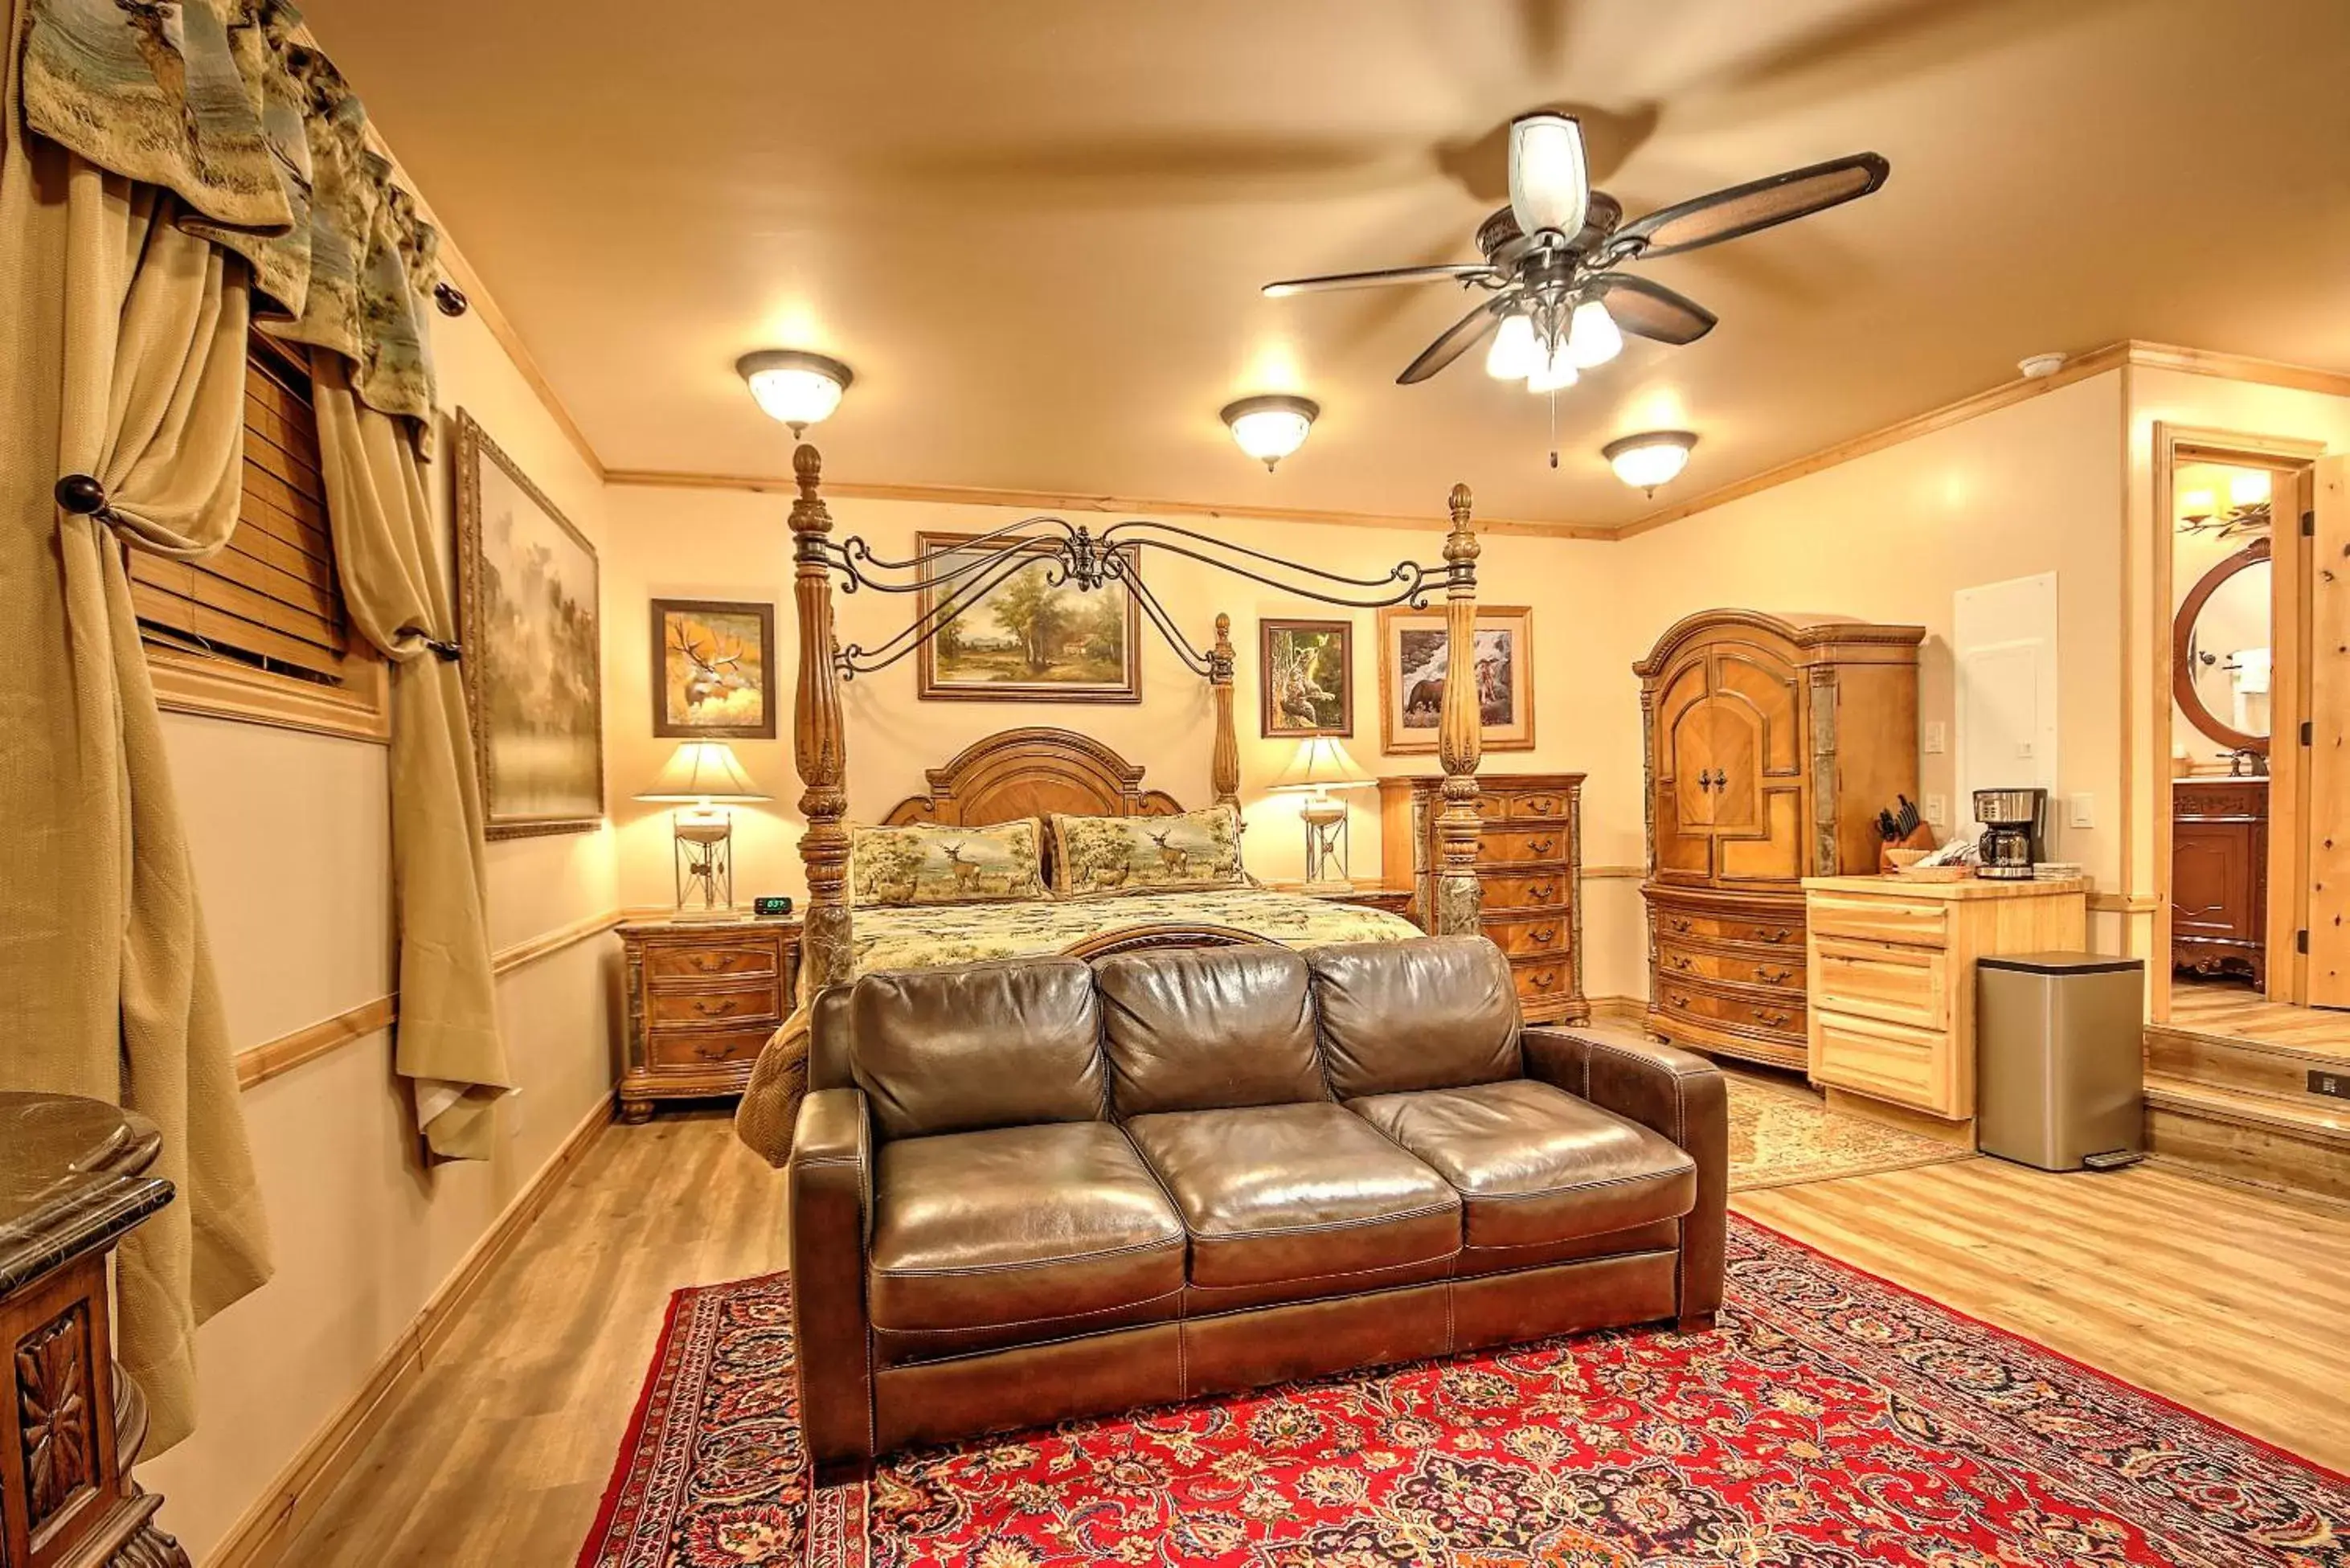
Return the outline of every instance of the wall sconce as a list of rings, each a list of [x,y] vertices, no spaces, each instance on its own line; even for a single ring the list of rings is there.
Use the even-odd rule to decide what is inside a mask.
[[[1351,891],[1348,877],[1347,808],[1344,801],[1333,798],[1330,792],[1367,788],[1377,783],[1356,763],[1336,736],[1318,735],[1303,738],[1290,765],[1268,785],[1269,792],[1305,794],[1300,809],[1305,834],[1305,890],[1311,893]]]
[[[1618,478],[1652,497],[1656,488],[1678,476],[1683,470],[1698,437],[1687,431],[1664,431],[1629,435],[1607,443],[1601,451]]]
[[[1265,395],[1242,399],[1224,407],[1220,415],[1241,449],[1273,471],[1280,461],[1296,452],[1304,443],[1319,411],[1317,403],[1298,396]]]
[[[641,802],[681,804],[672,817],[678,919],[723,919],[735,918],[732,888],[731,815],[719,807],[724,804],[765,802],[773,797],[758,790],[724,742],[683,742],[645,791],[633,797]],[[696,911],[686,909],[690,889],[700,888],[702,906]]]
[[[806,426],[823,421],[836,410],[855,376],[842,360],[802,350],[765,350],[742,356],[735,366],[764,413],[791,428],[795,438],[803,435]]]

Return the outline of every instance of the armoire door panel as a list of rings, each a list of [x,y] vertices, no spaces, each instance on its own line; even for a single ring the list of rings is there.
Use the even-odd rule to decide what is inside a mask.
[[[1800,691],[1795,670],[1757,649],[1741,648],[1722,651],[1714,659],[1713,691],[1740,698],[1757,715],[1759,737],[1758,760],[1761,771],[1770,776],[1794,777],[1803,770],[1803,737],[1799,729]]]
[[[1803,864],[1802,794],[1798,788],[1789,787],[1762,791],[1758,831],[1743,836],[1716,835],[1715,863],[1718,878],[1725,883],[1764,882],[1792,882],[1801,878]]]
[[[1734,694],[1716,693],[1702,708],[1705,734],[1711,777],[1710,826],[1718,833],[1751,834],[1764,821],[1762,765],[1765,742],[1762,714]]]
[[[1679,825],[1676,786],[1669,781],[1660,781],[1656,787],[1652,809],[1654,860],[1658,876],[1662,879],[1704,881],[1711,880],[1712,840],[1706,830],[1682,831]]]
[[[1712,787],[1715,747],[1715,705],[1708,700],[1682,707],[1664,734],[1661,753],[1673,761],[1664,776],[1669,783],[1672,820],[1682,834],[1701,834],[1711,830],[1716,820],[1717,805]]]

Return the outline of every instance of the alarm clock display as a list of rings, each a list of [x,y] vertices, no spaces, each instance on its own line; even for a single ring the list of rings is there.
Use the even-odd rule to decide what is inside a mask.
[[[752,902],[755,918],[767,919],[789,918],[794,909],[794,899],[787,896],[756,896]]]

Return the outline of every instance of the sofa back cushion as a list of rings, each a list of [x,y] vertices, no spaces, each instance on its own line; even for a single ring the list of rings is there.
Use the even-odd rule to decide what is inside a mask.
[[[810,1033],[807,1065],[807,1088],[812,1092],[828,1088],[851,1086],[855,1084],[852,1057],[853,1021],[852,1007],[853,985],[837,984],[824,988],[810,1002],[808,1023]]]
[[[1099,1050],[1099,1017],[1091,969],[1080,960],[1050,957],[1005,960],[925,970],[871,973],[856,981],[852,1008],[854,1074],[870,1100],[877,1130],[885,1140],[1008,1127],[1102,1119],[1105,1113],[1105,1072]]]
[[[1306,955],[1313,977],[1326,1072],[1337,1098],[1478,1085],[1521,1075],[1518,1005],[1507,960],[1491,940],[1480,936],[1339,944],[1315,949]]]
[[[1140,952],[1107,957],[1096,964],[1114,1111],[1121,1117],[1160,1112],[1253,1106],[1327,1099],[1317,1054],[1307,967],[1300,953],[1271,943]]]

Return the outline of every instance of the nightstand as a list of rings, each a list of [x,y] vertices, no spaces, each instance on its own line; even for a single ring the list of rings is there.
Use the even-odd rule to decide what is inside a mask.
[[[1280,881],[1266,884],[1273,890],[1292,893],[1300,893],[1335,902],[1380,909],[1417,919],[1413,909],[1414,888],[1410,883],[1357,881],[1349,891],[1329,891],[1307,888],[1301,881]]]
[[[657,1099],[740,1095],[759,1053],[789,1012],[795,995],[802,925],[798,919],[686,920],[662,919],[627,922],[619,929],[624,945],[627,992],[626,1062],[618,1095],[623,1120],[642,1122]]]

